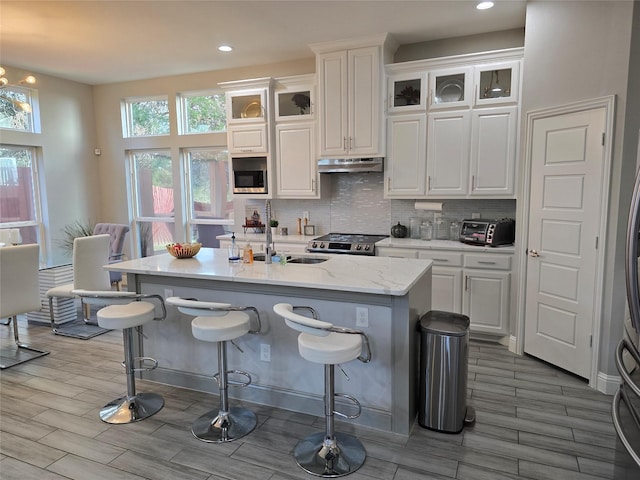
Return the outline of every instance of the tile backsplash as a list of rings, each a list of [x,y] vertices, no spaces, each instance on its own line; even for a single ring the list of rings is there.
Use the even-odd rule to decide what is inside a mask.
[[[314,225],[316,237],[330,232],[345,233],[389,234],[391,226],[399,222],[409,227],[409,217],[421,217],[433,219],[433,212],[415,209],[415,200],[390,200],[384,198],[384,173],[338,173],[322,175],[322,198],[311,200],[293,200],[275,199],[271,201],[273,216],[278,219],[280,227],[287,227],[290,234],[295,234],[297,229],[297,219],[302,217],[305,211],[309,212],[309,224]],[[486,200],[480,199],[468,200],[441,200],[443,217],[459,220],[470,217],[477,212],[482,218],[515,218],[516,208],[516,200]],[[235,199],[234,208],[237,213],[236,230],[241,230],[246,207],[255,208],[264,215],[265,202],[261,200],[245,199]]]

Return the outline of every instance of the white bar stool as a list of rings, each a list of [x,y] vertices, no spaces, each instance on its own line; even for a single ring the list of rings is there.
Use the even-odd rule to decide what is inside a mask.
[[[331,323],[318,320],[315,310],[310,307],[294,306],[284,303],[274,305],[274,312],[284,318],[288,326],[301,332],[298,338],[299,353],[305,359],[311,362],[324,364],[325,368],[324,394],[325,412],[325,431],[312,434],[300,441],[294,449],[294,456],[298,465],[308,473],[323,477],[339,477],[355,472],[365,462],[366,452],[361,442],[354,436],[334,431],[334,414],[350,419],[357,418],[361,412],[361,405],[355,398],[349,395],[335,393],[334,374],[334,365],[357,359],[367,364],[372,359],[368,340],[365,334],[361,331],[335,326]],[[335,396],[350,400],[359,408],[356,415],[347,415],[335,410]],[[311,312],[313,319],[293,312],[294,308]]]
[[[166,298],[166,303],[177,307],[181,313],[195,317],[191,323],[193,336],[199,340],[217,343],[218,355],[218,373],[213,377],[218,381],[220,402],[218,409],[212,410],[199,417],[192,425],[192,432],[195,437],[205,442],[218,443],[230,442],[245,436],[253,430],[257,424],[257,417],[251,410],[241,407],[228,408],[228,386],[240,386],[245,387],[251,384],[251,376],[246,372],[238,370],[227,370],[226,342],[231,341],[242,353],[242,350],[232,341],[248,333],[254,333],[261,330],[260,318],[257,310],[253,307],[239,307],[224,303],[200,301],[175,297]],[[243,383],[229,383],[228,373],[244,376],[249,380]],[[245,311],[252,311],[257,319],[257,328],[251,331],[251,318]]]
[[[124,346],[125,359],[123,364],[126,370],[127,384],[127,395],[113,400],[103,407],[100,412],[101,421],[112,424],[126,424],[142,420],[150,417],[161,410],[164,405],[163,397],[154,393],[136,393],[135,382],[135,373],[141,371],[149,371],[157,368],[157,361],[149,357],[134,357],[133,340],[133,330],[153,320],[162,320],[167,316],[163,298],[159,295],[138,294],[134,292],[74,290],[72,294],[80,296],[86,304],[109,305],[97,311],[97,320],[100,327],[108,329],[122,329]],[[160,305],[162,313],[159,317],[155,315],[155,304],[142,299],[157,299]],[[144,362],[151,362],[151,366],[144,367]],[[136,361],[140,366],[136,367]]]

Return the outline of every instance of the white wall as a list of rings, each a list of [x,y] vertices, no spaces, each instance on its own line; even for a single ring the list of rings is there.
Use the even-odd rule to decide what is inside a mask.
[[[613,94],[617,96],[615,121],[616,125],[610,187],[609,232],[607,239],[604,303],[599,370],[609,375],[616,375],[612,352],[622,333],[622,324],[626,297],[624,279],[624,237],[629,200],[635,172],[635,151],[627,147],[626,136],[634,129],[637,143],[637,133],[640,122],[638,108],[632,114],[627,107],[639,94],[637,85],[630,91],[629,76],[629,64],[638,64],[637,49],[635,59],[631,56],[633,5],[632,1],[533,1],[527,3],[522,100],[523,126],[527,111],[571,103]],[[640,5],[636,5],[636,30],[638,30],[637,17]],[[524,159],[524,136],[520,156]]]
[[[14,68],[4,65],[9,79],[14,83],[28,74],[36,75],[41,119],[41,133],[35,134],[5,130],[0,130],[0,143],[37,147],[39,154],[40,179],[42,184],[44,209],[43,216],[46,227],[45,254],[47,264],[54,265],[69,263],[70,259],[58,246],[64,226],[77,221],[97,220],[100,208],[100,200],[96,158],[93,153],[95,141],[95,128],[92,90],[91,86]]]

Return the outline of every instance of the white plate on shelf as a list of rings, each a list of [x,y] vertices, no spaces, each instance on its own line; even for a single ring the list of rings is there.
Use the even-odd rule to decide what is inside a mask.
[[[447,80],[441,83],[437,90],[435,99],[436,103],[447,103],[460,101],[464,99],[464,83],[460,80],[454,79],[450,79],[452,80]]]

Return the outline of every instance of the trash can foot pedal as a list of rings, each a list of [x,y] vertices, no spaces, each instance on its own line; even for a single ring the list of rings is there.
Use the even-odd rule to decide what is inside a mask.
[[[474,407],[470,406],[468,406],[466,410],[464,421],[465,424],[471,424],[475,423],[476,417],[476,415]]]

